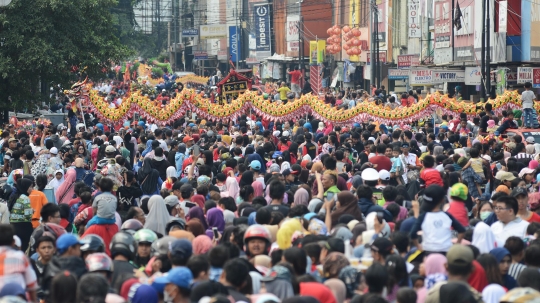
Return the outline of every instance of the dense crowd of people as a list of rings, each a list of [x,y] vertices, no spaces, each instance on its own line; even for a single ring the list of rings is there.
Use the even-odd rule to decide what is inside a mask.
[[[209,122],[190,113],[170,125],[160,126],[141,120],[126,121],[121,127],[113,127],[84,112],[82,117],[60,102],[57,109],[69,111],[67,125],[37,125],[32,130],[9,123],[2,131],[0,157],[5,182],[0,189],[0,302],[94,303],[111,302],[177,303],[190,302],[317,303],[397,303],[531,302],[540,300],[540,191],[540,145],[533,137],[505,136],[505,131],[521,124],[510,109],[497,118],[489,103],[472,122],[465,116],[442,116],[408,125],[385,125],[375,121],[338,126],[310,117],[293,121],[271,121],[261,117],[244,115],[233,121]],[[114,104],[127,93],[126,85],[104,83],[95,87]],[[530,84],[524,86],[524,127],[536,126],[529,106]],[[370,97],[358,102],[374,102],[385,88],[373,90]],[[420,92],[411,92],[410,103],[422,98]],[[357,99],[357,92],[347,91],[343,97]]]

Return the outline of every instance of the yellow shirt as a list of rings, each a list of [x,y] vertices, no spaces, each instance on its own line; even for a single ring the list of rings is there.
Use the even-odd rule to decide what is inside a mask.
[[[280,99],[284,101],[285,100],[287,100],[287,95],[289,91],[290,93],[290,89],[288,87],[284,86],[282,87],[281,87],[276,91],[278,91],[280,95]]]

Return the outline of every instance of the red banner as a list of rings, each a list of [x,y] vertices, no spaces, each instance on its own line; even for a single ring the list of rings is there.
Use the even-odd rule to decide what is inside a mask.
[[[532,86],[536,88],[540,87],[540,68],[533,68],[532,71],[533,81]]]
[[[322,90],[322,79],[320,74],[322,67],[318,65],[311,65],[310,68],[310,83],[312,90],[312,94],[314,95],[318,95]]]

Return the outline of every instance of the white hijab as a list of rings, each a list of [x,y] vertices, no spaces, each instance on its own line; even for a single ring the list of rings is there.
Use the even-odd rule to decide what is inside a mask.
[[[144,227],[162,235],[166,235],[165,232],[165,228],[170,219],[170,216],[163,198],[159,195],[154,195],[149,198],[148,205],[149,212]]]
[[[172,166],[169,166],[166,170],[166,174],[167,178],[177,177],[176,176],[176,168]]]
[[[479,249],[480,253],[489,253],[493,248],[497,247],[495,237],[491,229],[487,224],[483,222],[479,222],[475,227],[473,231],[472,244]]]
[[[506,293],[505,289],[501,286],[497,284],[490,284],[483,289],[482,294],[482,298],[485,303],[499,303],[500,300]]]
[[[61,184],[64,183],[64,174],[63,170],[60,169],[55,171],[53,178],[49,183],[48,185],[53,188],[54,188],[55,193],[56,192]],[[58,173],[61,173],[62,175],[61,179],[59,181],[56,177],[57,172]]]

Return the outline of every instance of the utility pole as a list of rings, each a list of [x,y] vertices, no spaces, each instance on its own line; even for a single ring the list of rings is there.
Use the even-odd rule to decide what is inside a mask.
[[[235,27],[236,53],[236,69],[239,69],[239,43],[238,26],[238,22],[239,18],[238,13],[238,1],[240,0],[235,0],[236,9],[235,10],[235,21],[236,25]],[[232,48],[232,45],[231,46]]]
[[[486,21],[486,52],[487,50],[486,57],[486,75],[487,79],[486,84],[486,93],[488,97],[490,96],[491,92],[491,71],[490,66],[491,56],[490,47],[491,49],[490,38],[490,14],[491,16],[490,9],[491,9],[489,4],[490,0],[485,0],[486,4],[486,12],[487,16]]]
[[[374,9],[376,5],[376,4],[375,0],[371,0],[369,9],[370,11],[370,26],[372,27],[370,31],[371,33],[371,37],[370,58],[370,62],[371,66],[370,71],[370,84],[372,85],[376,85],[375,80],[376,73],[374,65],[375,61],[375,49],[376,33],[375,33],[377,26],[377,22]]]
[[[375,61],[376,77],[377,85],[376,83],[377,88],[380,88],[381,82],[380,76],[381,72],[380,70],[379,55],[380,48],[379,39],[378,16],[379,14],[377,6],[374,7],[375,13]]]
[[[481,70],[482,74],[481,89],[481,99],[486,100],[486,89],[487,85],[486,78],[486,56],[485,52],[486,24],[486,1],[488,0],[482,0],[482,30],[481,53]]]
[[[452,50],[452,54],[451,59],[452,57],[452,64],[454,61],[454,25],[455,7],[455,2],[453,1],[459,1],[457,0],[452,0],[451,17],[450,15],[451,25],[451,36]]]
[[[303,18],[300,14],[299,23],[299,69],[302,75],[302,78],[300,78],[300,81],[302,81],[304,73],[304,67],[303,63],[304,59],[304,41],[302,37],[301,36],[303,29]],[[299,7],[301,5],[300,3]]]
[[[174,30],[174,59],[174,63],[173,72],[174,72],[179,69],[178,68],[177,52],[178,42],[178,30],[179,28],[178,23],[178,19],[179,15],[178,12],[179,10],[176,4],[178,0],[173,0],[172,3],[172,14]]]

